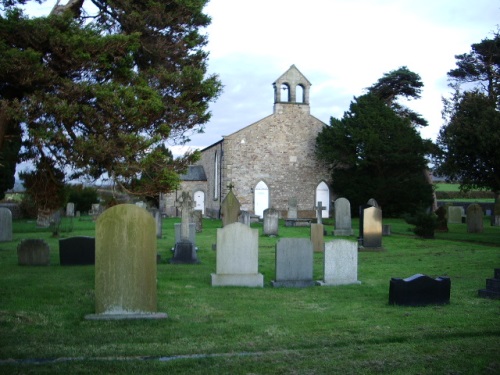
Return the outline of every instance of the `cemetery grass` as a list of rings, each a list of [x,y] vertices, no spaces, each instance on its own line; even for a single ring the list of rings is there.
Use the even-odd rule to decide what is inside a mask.
[[[391,224],[391,236],[383,238],[384,252],[359,252],[358,278],[362,284],[332,287],[290,288],[271,288],[270,283],[275,273],[274,246],[279,237],[309,237],[309,228],[279,228],[280,236],[273,238],[262,236],[262,224],[252,224],[259,232],[259,270],[264,276],[265,288],[210,287],[210,274],[215,272],[215,253],[212,249],[220,220],[204,219],[202,233],[197,234],[199,265],[171,265],[166,262],[171,256],[173,225],[179,219],[164,219],[163,238],[158,240],[158,250],[163,260],[158,266],[158,311],[168,313],[168,319],[143,321],[88,321],[83,317],[94,312],[94,266],[59,266],[58,239],[49,231],[36,231],[34,222],[14,221],[14,241],[0,244],[0,373],[11,374],[45,373],[50,374],[89,373],[290,374],[499,374],[500,301],[480,298],[477,293],[500,265],[500,228],[486,225],[483,234],[467,234],[465,224],[449,225],[449,233],[437,233],[434,241],[415,238],[405,221],[394,219],[384,220],[384,224]],[[417,273],[450,277],[452,282],[450,305],[420,307],[391,306],[387,303],[390,277],[407,277]],[[51,247],[51,265],[47,267],[23,267],[17,265],[16,246],[23,238],[44,238]],[[61,231],[60,236],[94,235],[94,222],[74,220],[71,231]],[[319,281],[323,276],[321,253],[314,253],[314,278]],[[332,222],[326,221],[327,241],[331,240]],[[357,234],[357,220],[353,224]]]

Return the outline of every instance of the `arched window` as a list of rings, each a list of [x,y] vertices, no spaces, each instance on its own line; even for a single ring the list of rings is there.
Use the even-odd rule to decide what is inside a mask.
[[[296,102],[299,103],[305,103],[305,93],[304,86],[300,84],[296,86]]]
[[[257,216],[263,217],[263,211],[269,207],[269,189],[264,181],[260,181],[256,186],[254,192],[254,211]]]
[[[218,167],[219,169],[219,165],[218,158],[219,160],[218,154],[219,153],[215,152],[214,163],[214,185],[213,189],[214,195],[214,200],[217,200],[219,192],[218,193],[219,177],[219,172]]]
[[[283,83],[281,86],[281,90],[280,101],[283,102],[290,102],[290,88],[288,84],[287,83]]]
[[[328,186],[325,182],[321,181],[318,185],[316,189],[315,207],[318,207],[318,203],[321,202],[322,206],[325,207],[322,211],[322,218],[328,218],[329,216],[330,202],[330,194]]]

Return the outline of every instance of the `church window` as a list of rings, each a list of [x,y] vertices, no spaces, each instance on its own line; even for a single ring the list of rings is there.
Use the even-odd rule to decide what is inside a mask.
[[[299,103],[305,103],[305,93],[304,86],[300,84],[296,86],[296,102]]]
[[[219,153],[215,152],[214,163],[214,189],[213,187],[214,195],[214,200],[217,200],[218,198],[218,183],[219,185],[218,178],[219,172],[218,168],[219,168],[218,158],[218,154]]]
[[[283,102],[290,102],[290,88],[288,84],[287,83],[283,83],[281,86],[281,96],[280,101]]]

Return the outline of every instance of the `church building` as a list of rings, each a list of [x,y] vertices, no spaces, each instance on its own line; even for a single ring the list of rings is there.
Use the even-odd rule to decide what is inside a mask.
[[[324,208],[321,216],[328,217],[333,196],[330,186],[330,173],[326,165],[315,157],[315,144],[317,135],[327,125],[310,114],[309,96],[311,85],[307,78],[293,65],[274,82],[274,108],[272,114],[225,137],[201,151],[201,158],[196,166],[192,166],[187,174],[183,176],[182,190],[190,191],[196,204],[195,209],[201,209],[205,216],[219,218],[221,203],[231,187],[241,205],[241,209],[262,217],[264,210],[271,207],[280,211],[281,217],[286,218],[290,201],[296,201],[298,218],[314,218],[316,202],[321,202]],[[172,207],[174,198],[172,193],[165,204]]]

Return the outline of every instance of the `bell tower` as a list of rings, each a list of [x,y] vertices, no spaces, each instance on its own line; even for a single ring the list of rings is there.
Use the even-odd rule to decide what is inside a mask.
[[[292,105],[297,105],[301,106],[303,110],[309,113],[309,95],[311,83],[307,79],[296,67],[297,66],[293,65],[273,83],[274,91],[274,112],[277,113],[287,109],[285,107]]]

